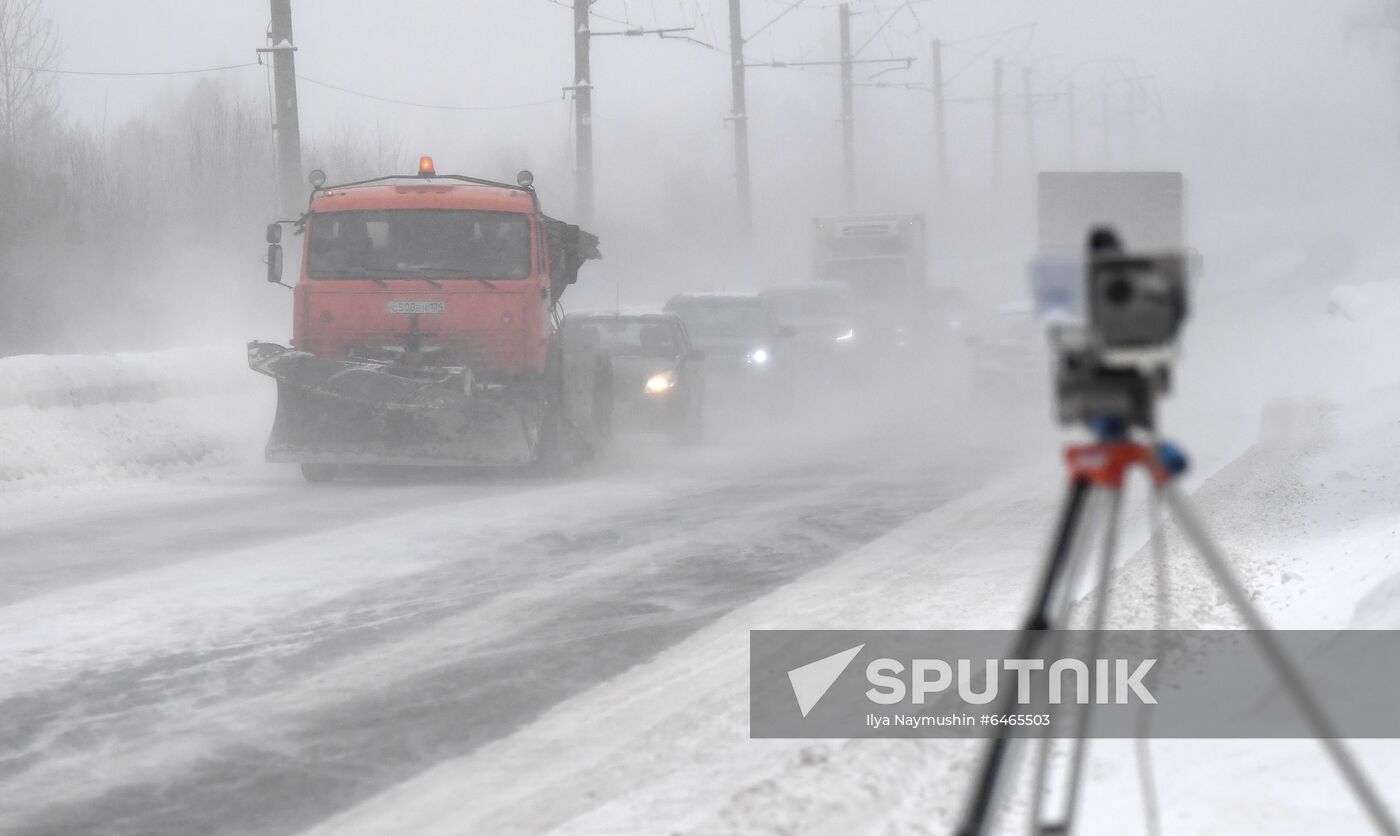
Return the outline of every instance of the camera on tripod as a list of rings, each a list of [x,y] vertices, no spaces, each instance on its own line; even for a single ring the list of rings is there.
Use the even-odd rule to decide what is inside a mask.
[[[1055,353],[1055,384],[1058,418],[1063,425],[1084,424],[1102,432],[1108,427],[1153,429],[1156,396],[1168,392],[1179,332],[1188,310],[1187,258],[1179,252],[1139,254],[1126,252],[1112,228],[1100,227],[1091,231],[1083,259],[1045,257],[1037,260],[1032,267],[1032,285],[1038,314],[1049,323],[1051,343]]]

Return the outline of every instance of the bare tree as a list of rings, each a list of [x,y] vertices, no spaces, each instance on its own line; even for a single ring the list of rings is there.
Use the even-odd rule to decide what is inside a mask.
[[[0,0],[0,146],[9,148],[36,122],[52,113],[56,105],[56,92],[51,71],[59,53],[58,39],[51,21],[42,14],[42,0]]]

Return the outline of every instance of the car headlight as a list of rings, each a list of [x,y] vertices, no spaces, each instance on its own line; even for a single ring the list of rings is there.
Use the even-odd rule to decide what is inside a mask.
[[[676,379],[674,372],[664,372],[652,375],[646,382],[644,389],[647,394],[652,395],[658,395],[663,394],[675,387]]]
[[[770,359],[770,355],[767,349],[763,348],[759,348],[752,351],[747,358],[750,363],[756,365],[764,365],[768,363]]]
[[[834,338],[836,342],[846,342],[851,341],[854,337],[854,331],[851,329]]]

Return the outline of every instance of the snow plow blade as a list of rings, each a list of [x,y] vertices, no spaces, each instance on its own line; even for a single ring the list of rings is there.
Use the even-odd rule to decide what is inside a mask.
[[[403,370],[368,362],[326,359],[270,343],[251,342],[248,347],[249,367],[278,381],[278,404],[265,458],[271,462],[362,465],[499,466],[532,464],[538,457],[543,400],[526,388],[486,390],[468,394],[462,374],[430,369]]]

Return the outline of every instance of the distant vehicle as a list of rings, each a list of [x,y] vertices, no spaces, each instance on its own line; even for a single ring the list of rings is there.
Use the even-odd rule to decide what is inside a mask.
[[[758,294],[724,293],[686,293],[672,297],[665,305],[664,311],[678,316],[683,321],[693,345],[705,352],[709,368],[714,372],[735,371],[769,372],[780,365],[783,350],[779,344],[797,333],[792,327],[780,325],[769,303]]]
[[[1027,384],[1047,379],[1050,373],[1045,330],[1029,308],[1009,307],[988,318],[972,337],[974,379],[980,388],[1007,390],[1020,388]]]
[[[819,281],[846,286],[852,291],[856,309],[864,327],[864,352],[901,353],[924,335],[927,328],[927,292],[928,268],[924,217],[916,214],[816,218],[814,222],[814,275]]]
[[[616,427],[667,431],[679,442],[695,442],[702,436],[705,383],[703,364],[705,354],[692,346],[684,324],[677,315],[666,313],[612,311],[571,314],[565,318],[563,329],[565,344],[599,348],[611,355],[615,403],[614,416]]]
[[[791,326],[795,332],[790,345],[793,356],[799,360],[819,361],[848,358],[858,349],[860,336],[854,294],[850,288],[838,284],[811,284],[767,289],[760,294],[773,311],[780,326]]]
[[[795,328],[780,325],[768,303],[756,294],[722,293],[689,293],[673,296],[663,309],[678,316],[683,322],[693,345],[705,353],[707,381],[713,394],[753,404],[779,406],[787,404],[791,396],[792,377],[785,342],[795,335]]]
[[[928,300],[930,315],[934,322],[948,332],[958,335],[964,335],[974,327],[976,314],[974,306],[964,291],[957,287],[946,285],[936,285],[928,288]]]

